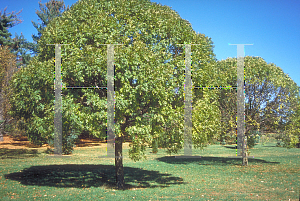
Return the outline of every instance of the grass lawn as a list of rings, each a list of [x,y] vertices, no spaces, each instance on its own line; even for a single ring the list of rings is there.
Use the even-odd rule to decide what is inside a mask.
[[[150,153],[152,149],[147,149],[148,160],[136,162],[131,161],[128,157],[129,143],[123,144],[125,182],[127,190],[119,191],[115,189],[115,178],[114,159],[98,158],[105,155],[106,144],[87,142],[76,148],[71,157],[53,158],[44,153],[46,147],[36,148],[30,146],[26,141],[10,141],[7,136],[0,144],[0,201],[16,199],[23,200],[116,200],[209,200],[299,200],[300,186],[300,148],[287,149],[275,146],[277,142],[270,142],[264,145],[260,144],[256,145],[251,152],[248,167],[242,167],[242,159],[236,158],[231,158],[227,156],[235,156],[235,145],[210,145],[203,151],[193,149],[193,155],[201,155],[200,159],[180,159],[167,155],[163,149],[159,149],[157,154]],[[183,155],[183,151],[176,155]]]

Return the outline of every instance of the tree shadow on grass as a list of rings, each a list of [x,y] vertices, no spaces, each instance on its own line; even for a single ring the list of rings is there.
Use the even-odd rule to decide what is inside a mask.
[[[173,156],[164,156],[166,157],[157,158],[156,160],[167,163],[172,164],[184,164],[197,163],[200,165],[214,165],[218,166],[237,165],[241,165],[242,163],[242,158],[219,157],[212,157],[206,156],[199,158],[176,158]],[[251,164],[252,163],[257,163],[255,164],[262,163],[279,164],[279,162],[270,162],[265,160],[252,158],[248,158],[248,162]]]
[[[236,146],[225,145],[224,147],[223,145],[223,147],[231,149],[236,149]]]
[[[113,165],[100,165],[86,164],[82,165],[74,164],[66,164],[64,165],[33,166],[22,171],[8,174],[6,174],[4,178],[18,181],[25,185],[34,185],[54,187],[69,188],[71,187],[76,188],[103,187],[116,189],[115,168]],[[134,188],[145,188],[168,187],[171,185],[186,184],[181,177],[173,177],[169,174],[162,174],[157,171],[143,170],[143,169],[128,167],[124,167],[125,191]]]
[[[276,147],[276,145],[270,146],[264,146],[263,144],[263,147]]]
[[[19,149],[13,149],[1,148],[0,151],[0,159],[20,159],[24,158],[37,157],[39,153],[38,152],[37,150]]]
[[[262,145],[262,147],[276,147],[276,144],[272,145]],[[223,146],[226,148],[232,149],[236,149],[236,146]],[[255,149],[257,145],[258,145],[260,144],[256,144],[254,147]],[[251,149],[250,148],[250,150],[251,150]]]

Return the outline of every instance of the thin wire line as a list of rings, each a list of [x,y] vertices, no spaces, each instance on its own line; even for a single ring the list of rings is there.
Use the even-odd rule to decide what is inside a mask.
[[[230,87],[222,86],[224,87],[220,86],[222,87],[217,87],[211,86],[213,87],[192,87],[195,88],[214,88],[218,89],[227,88],[238,88],[236,87]]]
[[[217,87],[211,86],[213,87],[192,87],[195,88],[206,88],[213,89],[211,88],[220,89],[226,88],[224,89],[233,88],[238,88],[236,87],[227,87],[225,86],[221,87]],[[70,86],[66,87],[61,87],[64,88],[108,88],[106,87],[75,87]]]
[[[66,87],[61,87],[64,88],[108,88],[106,87],[75,87],[70,86]]]

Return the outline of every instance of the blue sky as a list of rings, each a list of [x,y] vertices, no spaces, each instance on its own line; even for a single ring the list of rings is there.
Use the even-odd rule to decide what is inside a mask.
[[[300,2],[296,0],[198,0],[150,0],[154,2],[169,6],[174,10],[178,12],[181,17],[189,21],[196,32],[202,33],[211,38],[215,45],[214,52],[218,60],[224,59],[237,56],[237,47],[227,43],[236,44],[255,44],[250,46],[245,46],[245,56],[260,56],[268,63],[273,63],[282,68],[300,87],[300,59]],[[38,0],[0,0],[0,9],[4,10],[4,6],[8,6],[7,12],[23,10],[19,16],[24,22],[8,30],[14,35],[15,32],[19,34],[22,32],[27,40],[32,41],[31,34],[38,34],[30,21],[40,22],[35,12],[39,7]],[[65,4],[70,6],[78,1],[75,0],[64,0]],[[43,4],[49,0],[42,0]]]

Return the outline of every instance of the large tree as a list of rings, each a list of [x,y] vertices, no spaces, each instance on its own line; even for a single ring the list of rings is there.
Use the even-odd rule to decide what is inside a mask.
[[[184,102],[184,77],[185,69],[184,46],[179,44],[203,44],[199,46],[192,46],[193,62],[193,67],[201,66],[198,71],[193,72],[194,85],[203,85],[214,79],[213,70],[216,62],[211,39],[194,31],[188,21],[184,20],[174,11],[167,7],[146,0],[138,1],[122,0],[117,1],[89,0],[78,2],[46,27],[39,42],[39,55],[32,60],[29,67],[17,73],[12,82],[14,89],[14,94],[11,99],[12,108],[11,115],[24,117],[28,122],[26,131],[29,139],[33,142],[40,145],[54,139],[54,127],[53,123],[54,113],[53,75],[54,71],[53,59],[55,55],[54,47],[45,44],[70,44],[62,47],[62,80],[64,86],[106,86],[107,57],[106,46],[98,46],[104,44],[122,43],[124,46],[115,46],[115,140],[115,149],[116,157],[122,156],[122,143],[124,138],[131,139],[129,155],[131,159],[137,160],[145,158],[145,147],[152,144],[153,140],[158,139],[161,146],[167,149],[169,153],[176,153],[183,146]],[[67,139],[71,135],[76,136],[84,129],[100,139],[106,138],[107,100],[106,89],[63,89],[63,139]],[[207,145],[208,140],[216,135],[220,114],[217,109],[216,92],[207,90],[204,95],[205,99],[200,99],[201,95],[195,91],[193,97],[194,112],[193,141],[196,147],[202,148]],[[124,188],[124,177],[122,160],[115,159],[117,188]],[[208,128],[203,127],[204,121]],[[73,127],[74,132],[69,134]]]

